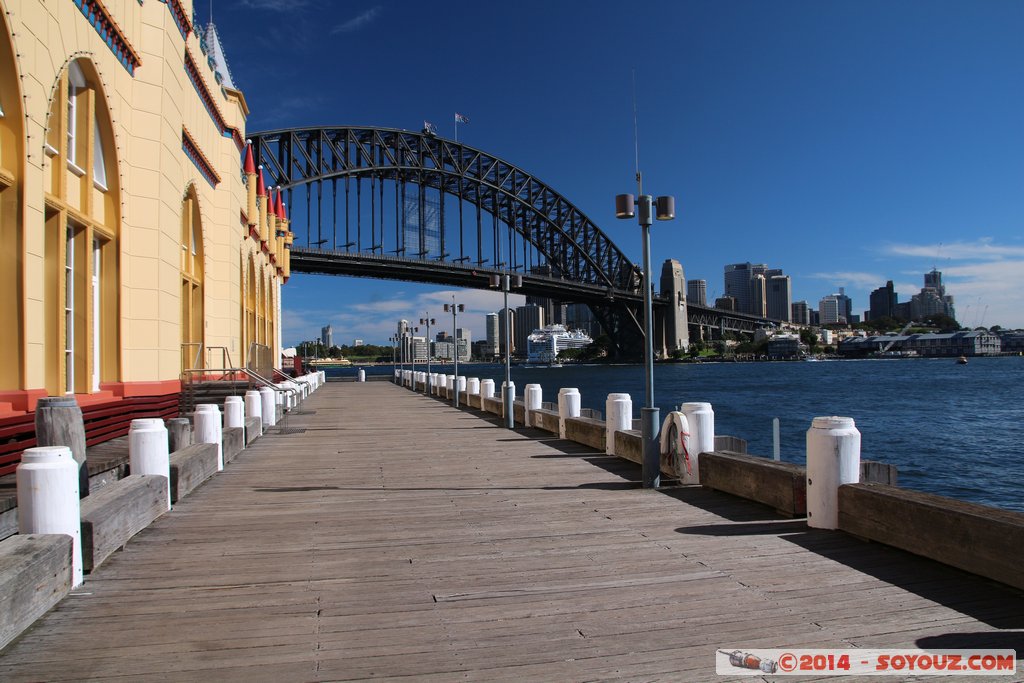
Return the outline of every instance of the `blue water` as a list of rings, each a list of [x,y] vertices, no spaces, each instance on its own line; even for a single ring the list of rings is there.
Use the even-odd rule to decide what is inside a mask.
[[[772,417],[780,418],[782,460],[804,464],[805,433],[815,415],[852,416],[862,435],[862,458],[896,464],[901,486],[1024,512],[1024,357],[972,358],[968,365],[959,365],[952,359],[935,359],[657,365],[655,369],[655,397],[663,415],[681,402],[707,401],[714,407],[716,432],[746,438],[750,454],[772,456]],[[520,394],[527,383],[541,383],[545,401],[554,401],[561,386],[579,388],[583,406],[604,411],[606,395],[611,392],[631,393],[637,418],[644,394],[642,366],[568,366],[561,368],[512,368],[512,378]],[[499,387],[505,371],[501,365],[460,365],[460,374],[496,379]],[[372,373],[391,374],[391,366],[366,369]],[[354,368],[330,373],[354,375]]]

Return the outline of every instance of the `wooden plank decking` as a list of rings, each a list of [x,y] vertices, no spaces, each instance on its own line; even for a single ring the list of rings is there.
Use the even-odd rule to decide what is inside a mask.
[[[406,677],[410,680],[723,680],[714,673],[714,650],[748,647],[1015,647],[1024,652],[1024,600],[1020,593],[845,534],[808,530],[802,521],[777,518],[765,507],[702,489],[641,490],[637,466],[534,431],[511,433],[490,420],[384,383],[329,384],[136,539],[0,655],[0,681],[91,680],[318,681]]]

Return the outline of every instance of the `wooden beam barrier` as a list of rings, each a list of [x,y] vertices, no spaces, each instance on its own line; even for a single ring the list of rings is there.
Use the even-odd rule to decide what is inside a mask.
[[[0,650],[8,644],[70,592],[72,585],[72,538],[63,534],[26,534],[11,537],[0,542]]]
[[[215,444],[194,444],[170,454],[171,484],[171,497],[172,503],[176,503],[208,479],[217,473],[217,450]]]
[[[1021,549],[1024,545],[1024,513],[1016,512],[876,483],[843,484],[839,489],[839,529],[856,536],[902,549],[1024,590],[1024,573],[1020,566]]]
[[[565,419],[566,439],[589,446],[603,453],[606,445],[606,429],[604,420],[582,417],[571,417]]]
[[[535,427],[557,435],[559,432],[559,415],[557,411],[548,409],[531,410],[531,418],[534,422]]]
[[[145,528],[169,509],[167,478],[157,475],[132,475],[107,486],[81,501],[81,519],[83,567],[87,571],[92,571],[114,552],[125,545],[130,538]]]
[[[796,464],[782,462],[726,451],[717,451],[709,453],[701,453],[699,459],[700,479],[702,486],[734,495],[768,505],[787,517],[803,517],[806,513],[806,469]]]

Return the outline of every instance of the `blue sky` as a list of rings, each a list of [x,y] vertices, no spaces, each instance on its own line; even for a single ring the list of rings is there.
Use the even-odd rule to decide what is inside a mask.
[[[844,286],[857,312],[868,308],[868,292],[892,279],[903,302],[920,289],[925,271],[938,267],[955,299],[961,323],[1024,327],[1024,22],[1024,2],[982,0],[876,1],[570,2],[315,2],[311,0],[220,0],[213,9],[233,76],[250,105],[249,131],[312,125],[370,125],[418,130],[432,120],[441,136],[452,137],[455,111],[470,117],[459,139],[522,167],[558,190],[596,222],[635,262],[641,259],[637,224],[613,218],[613,195],[634,190],[631,70],[637,70],[640,159],[647,192],[676,195],[678,218],[653,228],[653,262],[677,257],[690,278],[707,279],[709,296],[722,295],[724,264],[761,261],[792,275],[794,299],[812,303]],[[452,290],[389,281],[295,274],[283,291],[285,344],[318,336],[321,325],[332,323],[336,340],[385,342],[397,319],[439,314]],[[477,339],[483,334],[483,314],[501,306],[492,292],[458,291],[470,310],[465,320]]]

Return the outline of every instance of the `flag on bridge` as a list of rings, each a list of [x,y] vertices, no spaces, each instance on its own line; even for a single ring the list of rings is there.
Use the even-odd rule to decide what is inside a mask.
[[[455,116],[455,122],[458,123],[469,124],[469,119],[456,111]]]

